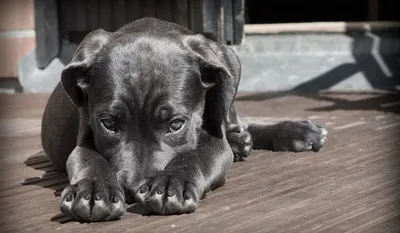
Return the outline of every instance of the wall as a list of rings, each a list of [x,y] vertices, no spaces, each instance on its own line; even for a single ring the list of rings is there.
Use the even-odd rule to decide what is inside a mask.
[[[0,0],[0,78],[17,78],[18,74],[18,61],[25,55],[35,48],[34,15],[34,0]]]
[[[259,35],[247,35],[242,46],[232,46],[242,61],[242,78],[239,91],[258,91],[265,92],[288,91],[312,92],[325,90],[338,91],[362,91],[376,89],[400,89],[400,33],[393,31],[386,32],[318,33],[283,34]]]

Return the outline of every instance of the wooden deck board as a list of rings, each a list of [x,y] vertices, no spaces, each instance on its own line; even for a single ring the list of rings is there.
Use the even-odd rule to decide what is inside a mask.
[[[86,224],[74,222],[60,215],[58,204],[59,194],[68,182],[65,174],[59,174],[51,165],[42,151],[40,139],[41,116],[49,95],[0,95],[0,145],[1,149],[0,162],[0,232],[171,232],[315,232],[400,232],[400,95],[380,94],[319,94],[274,96],[259,94],[240,93],[236,101],[237,110],[243,119],[260,121],[271,123],[287,119],[309,119],[325,126],[329,131],[328,142],[320,152],[290,153],[283,152],[253,151],[247,161],[235,163],[230,172],[226,185],[209,194],[201,203],[197,211],[188,215],[156,216],[142,216],[143,210],[135,205],[129,207],[127,212],[119,221]]]

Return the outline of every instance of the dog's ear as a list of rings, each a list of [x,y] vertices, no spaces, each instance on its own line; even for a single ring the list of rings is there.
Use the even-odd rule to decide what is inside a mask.
[[[206,96],[205,116],[209,119],[212,118],[213,123],[221,123],[222,120],[229,124],[230,122],[229,113],[235,97],[240,79],[241,66],[238,58],[234,51],[229,47],[206,38],[201,34],[185,36],[184,45],[199,59],[200,65],[201,81],[203,86],[208,89]]]
[[[99,29],[88,34],[79,45],[75,52],[71,61],[65,68],[62,72],[61,76],[61,80],[62,86],[65,91],[74,104],[78,107],[82,106],[85,90],[88,86],[90,82],[88,75],[89,70],[93,63],[97,54],[103,46],[107,44],[111,33],[106,31]]]

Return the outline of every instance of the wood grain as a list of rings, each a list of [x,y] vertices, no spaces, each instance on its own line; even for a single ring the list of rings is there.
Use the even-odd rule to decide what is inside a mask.
[[[313,232],[384,233],[400,231],[400,159],[399,155],[400,105],[400,96],[382,93],[372,94],[307,94],[274,96],[266,94],[240,93],[236,100],[237,110],[244,120],[256,120],[270,123],[290,119],[310,119],[325,126],[329,132],[327,145],[318,153],[310,152],[300,153],[253,151],[247,161],[233,164],[226,185],[209,194],[201,203],[197,211],[187,215],[157,216],[142,216],[140,208],[135,205],[131,205],[119,221],[84,224],[70,221],[61,215],[58,208],[58,196],[67,183],[66,174],[59,174],[51,165],[42,151],[40,140],[41,117],[48,95],[0,95],[0,145],[1,149],[0,162],[0,224],[1,232],[222,232],[241,232],[308,233]]]

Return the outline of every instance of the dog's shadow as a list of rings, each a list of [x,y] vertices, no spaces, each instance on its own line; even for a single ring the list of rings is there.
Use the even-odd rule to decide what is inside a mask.
[[[31,177],[27,178],[20,184],[25,185],[31,185],[38,186],[49,189],[53,190],[54,196],[59,197],[63,189],[69,184],[68,180],[68,176],[66,172],[61,172],[57,169],[52,164],[43,151],[41,151],[29,157],[24,163],[27,166],[32,168],[36,170],[44,171],[44,174],[40,177]],[[60,213],[51,218],[51,221],[53,222],[66,223],[72,220]]]
[[[36,170],[44,171],[44,174],[40,177],[31,177],[27,178],[20,184],[25,185],[31,185],[38,186],[49,189],[53,190],[54,196],[58,198],[65,187],[69,184],[67,172],[61,172],[52,165],[51,161],[47,157],[44,152],[45,151],[41,151],[29,157],[24,163],[27,166],[32,168]],[[132,204],[127,208],[127,212],[142,215],[149,215],[148,210],[141,206],[136,204]],[[50,219],[53,222],[57,222],[61,224],[67,223],[73,220],[65,216],[61,212]]]

